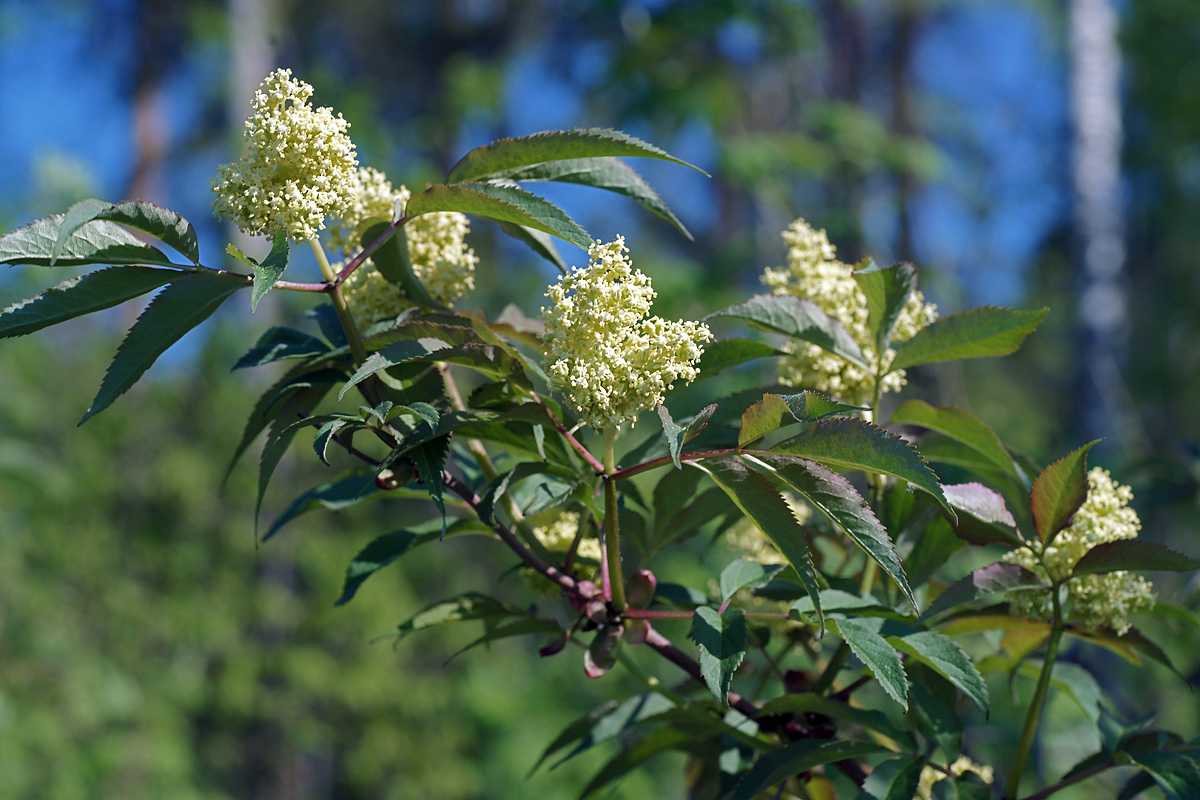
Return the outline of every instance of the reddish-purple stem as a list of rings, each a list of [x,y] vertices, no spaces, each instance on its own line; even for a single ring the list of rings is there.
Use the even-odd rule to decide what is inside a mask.
[[[613,472],[610,477],[615,480],[626,479],[643,472],[673,463],[671,456],[662,456],[628,467]],[[710,450],[686,452],[680,454],[680,461],[695,461],[724,456],[741,452],[745,452],[735,448],[721,448]]]
[[[393,236],[396,230],[408,222],[412,218],[404,215],[390,223],[382,234],[368,244],[352,259],[347,263],[337,275],[333,285],[339,286],[358,268]]]

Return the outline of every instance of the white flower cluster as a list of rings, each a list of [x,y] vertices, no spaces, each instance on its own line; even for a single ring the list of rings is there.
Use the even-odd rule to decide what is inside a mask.
[[[251,235],[283,233],[293,240],[313,239],[323,227],[327,216],[339,214],[352,202],[357,163],[356,149],[348,134],[349,122],[328,107],[314,108],[310,101],[314,89],[307,83],[293,78],[290,69],[277,69],[267,76],[253,95],[251,113],[243,125],[244,153],[237,161],[220,166],[213,188],[217,195],[214,205],[216,213],[233,221],[244,232]]]
[[[761,280],[775,295],[793,295],[812,302],[844,326],[862,350],[868,364],[874,367],[879,359],[869,332],[867,299],[853,278],[854,267],[837,260],[836,251],[823,230],[814,228],[802,219],[797,219],[781,234],[789,249],[787,267],[765,268]],[[790,355],[781,360],[779,380],[782,384],[817,389],[848,403],[866,405],[872,400],[874,374],[812,344],[789,345]],[[938,318],[936,307],[926,302],[921,291],[914,291],[898,316],[892,335],[893,341],[902,343]],[[907,382],[903,370],[886,375],[882,383],[882,392],[899,391]],[[882,356],[886,365],[895,355],[890,350]]]
[[[474,288],[474,273],[479,259],[465,240],[470,228],[467,216],[456,212],[440,212],[418,216],[403,226],[414,273],[433,298],[444,304],[452,303]],[[359,250],[359,237],[369,222],[394,220],[396,214],[402,214],[411,192],[404,186],[395,188],[383,172],[369,167],[356,170],[354,200],[330,227],[330,244],[348,258]],[[361,324],[365,325],[395,316],[412,305],[400,287],[388,281],[369,258],[343,283],[343,292],[352,313]]]
[[[1072,518],[1071,524],[1056,535],[1044,555],[1049,574],[1028,546],[1011,552],[1004,558],[1042,576],[1058,581],[1069,577],[1076,563],[1092,548],[1101,543],[1136,538],[1141,528],[1140,520],[1135,510],[1128,506],[1134,495],[1129,487],[1116,482],[1106,470],[1096,467],[1088,472],[1088,493],[1084,503]],[[1124,570],[1109,573],[1076,577],[1066,581],[1067,595],[1065,614],[1066,620],[1086,630],[1109,629],[1121,636],[1131,627],[1130,616],[1154,607],[1153,583],[1139,575]],[[1052,616],[1052,600],[1047,592],[1023,592],[1016,596],[1012,605],[1014,612],[1022,616],[1049,620]]]
[[[563,511],[545,525],[531,527],[533,535],[550,553],[566,553],[578,532],[581,519],[578,511]],[[587,536],[580,541],[577,555],[583,558],[597,561],[601,560],[602,556],[599,539],[594,536]]]
[[[635,420],[640,412],[657,407],[676,381],[692,382],[695,378],[703,344],[713,337],[706,324],[692,321],[670,321],[648,314],[655,296],[649,277],[633,268],[622,236],[609,243],[595,242],[589,249],[589,266],[573,270],[545,292],[553,305],[541,308],[546,327],[547,370],[586,424],[605,431]]]
[[[994,780],[994,772],[992,767],[978,764],[964,754],[948,766],[953,776],[957,778],[968,772],[975,773],[986,785],[991,785]],[[933,800],[933,786],[947,777],[945,773],[927,765],[922,770],[920,777],[915,800]]]

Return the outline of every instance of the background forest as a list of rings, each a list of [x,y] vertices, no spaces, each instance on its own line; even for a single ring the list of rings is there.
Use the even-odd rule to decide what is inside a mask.
[[[843,257],[919,263],[925,292],[946,312],[981,303],[1053,307],[1050,318],[1015,357],[916,376],[928,399],[973,410],[1018,449],[1045,461],[1096,435],[1106,439],[1092,457],[1134,488],[1147,539],[1195,553],[1200,506],[1200,283],[1194,255],[1200,242],[1200,6],[1188,0],[1070,0],[724,0],[345,2],[158,0],[0,0],[1,231],[89,196],[148,199],[180,210],[198,225],[205,250],[221,250],[208,184],[216,164],[229,159],[251,90],[274,65],[292,66],[348,118],[363,157],[411,187],[446,171],[461,152],[498,136],[589,125],[623,128],[712,171],[712,180],[660,163],[639,165],[696,237],[692,243],[615,196],[549,187],[596,237],[627,236],[659,292],[660,314],[695,318],[756,290],[761,267],[783,262],[782,227],[799,215],[828,230]],[[418,552],[372,581],[351,605],[334,608],[346,562],[373,534],[405,523],[405,505],[388,501],[304,516],[265,546],[253,539],[253,467],[242,463],[222,490],[222,471],[270,371],[228,373],[228,366],[270,325],[297,320],[303,305],[277,291],[258,309],[251,338],[223,312],[172,350],[115,412],[73,428],[135,308],[124,307],[0,348],[0,797],[572,797],[603,759],[602,748],[527,778],[540,750],[569,721],[613,690],[581,679],[578,659],[540,659],[527,641],[503,642],[446,660],[478,633],[464,625],[391,645],[389,633],[430,596],[470,589],[510,572],[512,558],[490,542],[451,541]],[[1120,703],[1161,709],[1161,722],[1191,738],[1200,732],[1200,701],[1159,665],[1135,668],[1094,650],[1063,655],[1088,667]],[[482,259],[469,305],[496,310],[513,301],[533,315],[550,268],[484,224],[470,239]],[[1097,746],[1094,726],[1060,697],[1034,767],[1054,775]],[[613,797],[679,796],[683,756],[665,755],[618,785]],[[1162,620],[1148,623],[1195,689],[1200,683],[1200,633]],[[672,565],[682,574],[715,576],[729,554],[699,538]],[[0,307],[48,286],[51,276],[0,269]],[[1160,600],[1197,611],[1200,585],[1160,578]],[[288,484],[310,485],[324,476],[312,459],[287,459]],[[1022,710],[996,686],[994,715],[1011,726]],[[564,246],[569,263],[583,263],[583,252]]]

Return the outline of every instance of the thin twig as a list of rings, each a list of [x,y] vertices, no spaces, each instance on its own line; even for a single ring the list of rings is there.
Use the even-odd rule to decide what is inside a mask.
[[[555,416],[539,395],[535,399],[543,409],[547,417],[558,432],[568,443],[588,464],[596,474],[601,475],[607,473],[604,464],[579,441],[569,429],[559,420]]]
[[[626,479],[643,472],[673,463],[671,456],[667,455],[648,460],[639,464],[614,471],[610,476],[614,480]],[[747,451],[740,450],[736,448],[721,448],[712,450],[685,452],[679,455],[680,461],[693,461],[719,457]]]

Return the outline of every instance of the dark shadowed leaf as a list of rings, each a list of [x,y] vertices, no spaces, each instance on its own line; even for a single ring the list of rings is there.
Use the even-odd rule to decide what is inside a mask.
[[[919,662],[910,661],[907,666],[910,694],[909,715],[923,734],[935,741],[944,751],[948,759],[955,759],[959,755],[963,730],[962,722],[957,712],[954,692],[946,691],[945,682],[935,672]]]
[[[497,600],[477,592],[468,592],[431,604],[399,625],[397,629],[397,638],[402,639],[418,631],[445,624],[476,620],[497,621],[522,615],[506,606]]]
[[[1103,543],[1093,547],[1077,562],[1073,570],[1075,576],[1106,573],[1121,570],[1169,571],[1185,572],[1200,569],[1200,560],[1185,555],[1165,546],[1153,542],[1131,539]]]
[[[455,211],[528,227],[548,233],[585,249],[591,244],[591,236],[563,210],[542,198],[515,187],[475,183],[462,183],[451,185],[434,185],[412,196],[406,205],[406,214],[410,216],[441,211]]]
[[[14,304],[0,311],[0,338],[21,336],[70,319],[114,306],[160,287],[186,274],[171,270],[132,266],[123,266],[104,269],[69,279],[35,296]]]
[[[954,360],[1004,356],[1015,352],[1027,337],[1037,328],[1050,309],[1017,310],[986,306],[959,313],[940,319],[918,333],[911,339],[898,345],[890,369],[894,371],[924,364]]]
[[[1050,588],[1035,574],[1015,564],[996,562],[975,570],[945,589],[922,615],[928,620],[946,612],[965,606],[989,605],[1004,601],[1012,592]]]
[[[603,766],[584,788],[580,795],[581,800],[588,797],[632,771],[651,758],[663,752],[683,747],[697,738],[696,732],[672,726],[665,726],[657,728],[628,746]]]
[[[81,419],[81,424],[102,411],[133,385],[165,350],[206,319],[231,295],[246,285],[215,275],[197,273],[181,277],[156,295],[130,330],[105,374],[96,397]]]
[[[387,281],[401,288],[406,298],[416,306],[439,309],[443,306],[434,300],[413,270],[405,227],[398,226],[384,244],[376,250],[372,257],[372,262]],[[368,228],[360,239],[365,246],[386,234],[391,226],[387,223],[382,222]]]
[[[719,340],[707,345],[703,352],[698,366],[701,378],[710,378],[727,369],[739,366],[754,360],[782,355],[783,351],[761,341],[742,338],[728,338]]]
[[[302,331],[282,326],[274,326],[266,331],[254,346],[235,363],[233,370],[259,366],[282,360],[304,358],[329,352],[330,347],[321,340]]]
[[[794,775],[825,764],[877,754],[886,751],[875,743],[850,741],[821,741],[801,740],[778,750],[763,755],[736,785],[731,796],[734,800],[750,800]]]
[[[657,193],[632,167],[614,158],[581,158],[549,162],[519,169],[506,173],[504,177],[516,181],[552,181],[578,184],[613,192],[629,197],[644,208],[668,222],[691,241],[692,235]]]
[[[1034,481],[1031,497],[1031,505],[1037,532],[1043,542],[1049,543],[1058,532],[1069,524],[1071,518],[1086,499],[1087,489],[1087,452],[1100,441],[1094,440],[1069,453],[1043,470]]]
[[[311,511],[321,508],[332,511],[337,511],[355,504],[379,491],[375,479],[375,472],[361,472],[347,476],[336,481],[327,482],[311,488],[293,500],[288,506],[272,523],[263,537],[264,541],[270,539],[286,525],[297,518]]]
[[[342,592],[336,602],[339,606],[348,602],[355,596],[362,584],[376,573],[418,547],[433,542],[440,541],[443,537],[440,530],[421,533],[406,531],[397,531],[379,536],[356,554],[347,569]],[[445,538],[461,535],[491,535],[491,530],[481,523],[471,520],[459,520],[447,527]]]
[[[556,249],[551,236],[539,230],[512,223],[502,222],[498,224],[502,231],[514,239],[523,243],[535,253],[553,265],[562,275],[568,271],[568,266]]]
[[[878,623],[850,618],[841,618],[832,623],[837,632],[863,664],[871,671],[885,693],[907,711],[908,703],[908,683],[899,652],[880,635]]]
[[[470,151],[451,169],[448,180],[455,183],[499,176],[511,177],[510,172],[523,167],[561,160],[626,156],[645,157],[665,160],[689,167],[705,175],[705,171],[668,153],[659,147],[617,130],[598,128],[585,128],[556,131],[545,131],[519,137],[502,138]]]
[[[749,300],[710,314],[706,319],[732,319],[744,322],[759,329],[807,341],[844,358],[859,366],[866,367],[863,354],[851,335],[838,321],[832,318],[811,302],[792,296],[763,295],[755,295]]]
[[[1189,800],[1200,796],[1200,746],[1191,746],[1175,750],[1140,750],[1130,753],[1135,762],[1146,770],[1170,800]]]
[[[675,707],[671,701],[656,692],[633,696],[621,702],[610,701],[594,709],[571,723],[549,744],[529,771],[530,776],[552,756],[575,742],[575,746],[552,765],[551,769],[603,742],[617,737],[632,729],[641,720]]]

